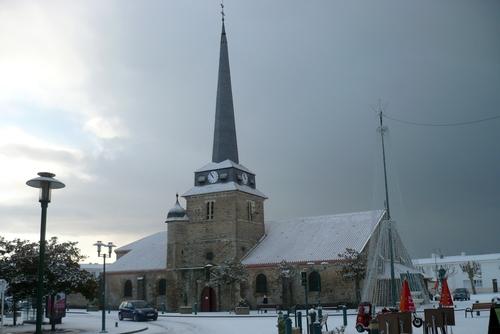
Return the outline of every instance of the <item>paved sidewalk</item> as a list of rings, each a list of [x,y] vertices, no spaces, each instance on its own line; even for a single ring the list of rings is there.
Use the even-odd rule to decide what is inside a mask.
[[[66,317],[62,319],[62,324],[56,325],[56,334],[99,333],[101,332],[101,312],[85,312],[73,313],[69,312]],[[108,334],[129,334],[148,331],[148,322],[118,321],[116,312],[111,312],[110,314],[106,313],[106,329]],[[34,334],[36,325],[32,324],[22,324],[24,325],[12,326],[4,326],[3,333],[0,334]],[[43,325],[43,333],[53,334],[55,333],[50,331],[50,324]],[[118,327],[115,327],[115,323],[118,323]]]

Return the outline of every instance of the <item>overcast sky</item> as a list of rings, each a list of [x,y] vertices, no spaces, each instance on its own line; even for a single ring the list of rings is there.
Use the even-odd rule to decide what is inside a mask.
[[[41,213],[36,190],[24,184],[39,171],[53,171],[67,188],[54,191],[48,214],[47,235],[78,241],[89,260],[96,261],[92,244],[97,240],[116,242],[119,246],[166,228],[164,221],[177,193],[183,193],[193,186],[193,172],[211,160],[221,22],[219,1],[120,1],[0,1],[0,235],[38,240]],[[370,210],[383,207],[384,197],[380,145],[375,108],[380,98],[388,116],[413,122],[455,123],[500,115],[500,1],[331,1],[226,1],[225,7],[240,162],[257,174],[257,187],[269,197],[265,207],[266,220]],[[443,254],[500,252],[500,119],[465,126],[447,127],[412,126],[386,119],[389,182],[392,214],[412,257],[425,257],[439,249]]]

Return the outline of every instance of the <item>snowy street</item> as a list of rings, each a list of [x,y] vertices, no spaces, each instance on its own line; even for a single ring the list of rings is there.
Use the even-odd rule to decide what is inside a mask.
[[[128,321],[118,321],[117,311],[106,313],[106,328],[110,334],[122,333],[141,330],[147,327],[142,333],[155,334],[163,333],[182,334],[227,334],[231,333],[246,334],[277,334],[276,321],[276,316],[273,312],[263,315],[252,312],[250,316],[237,316],[223,312],[201,313],[197,315],[182,315],[174,313],[160,314],[157,321],[138,322]],[[453,334],[486,333],[489,319],[489,312],[481,312],[480,316],[469,317],[465,318],[463,308],[471,306],[475,300],[484,301],[489,301],[493,296],[500,297],[500,294],[487,294],[483,295],[472,295],[470,301],[456,302],[456,325],[453,329]],[[58,329],[66,329],[76,333],[99,333],[101,328],[101,312],[80,312],[76,311],[68,313],[62,324],[57,326]],[[328,325],[330,331],[342,325],[342,317],[340,312],[329,312]],[[2,334],[15,333],[24,333],[33,332],[35,326],[26,324],[15,328],[6,326]],[[349,309],[348,324],[345,334],[353,334],[357,333],[354,327],[355,316],[353,315],[354,311]],[[423,333],[422,328],[418,329],[414,328],[414,333]],[[119,327],[114,327],[117,322]],[[49,328],[48,324],[45,328]]]

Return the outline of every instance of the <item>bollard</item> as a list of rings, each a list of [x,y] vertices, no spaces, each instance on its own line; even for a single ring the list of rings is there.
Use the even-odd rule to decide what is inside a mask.
[[[285,332],[285,323],[283,314],[280,310],[278,313],[277,323],[278,331],[279,334],[284,334]]]
[[[287,317],[285,320],[285,334],[292,334],[292,322],[291,318]]]
[[[346,327],[347,327],[347,306],[345,305],[342,306],[343,318],[343,326]]]
[[[309,333],[314,334],[314,323],[315,323],[317,318],[316,317],[316,313],[314,309],[312,307],[309,311]]]
[[[302,333],[302,313],[303,312],[300,311],[296,312],[296,314],[297,322],[296,327],[299,327]]]
[[[195,315],[197,315],[198,308],[198,304],[196,303],[194,303],[193,306],[193,310]]]
[[[316,321],[315,323],[314,321],[312,328],[313,328],[312,333],[315,334],[321,334],[321,327],[320,323]]]
[[[115,327],[118,327],[118,322],[115,322]]]

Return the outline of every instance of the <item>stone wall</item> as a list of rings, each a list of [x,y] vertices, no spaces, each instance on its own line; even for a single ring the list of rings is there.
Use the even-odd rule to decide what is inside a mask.
[[[113,309],[118,307],[123,300],[143,299],[161,310],[162,304],[167,304],[167,295],[160,296],[158,285],[160,279],[166,279],[166,274],[164,270],[159,271],[116,273],[106,273],[106,283],[108,294],[108,305]],[[124,296],[125,281],[130,280],[132,284],[132,296]],[[170,282],[167,279],[167,289]]]
[[[285,307],[300,304],[305,304],[305,290],[301,283],[300,272],[305,270],[308,274],[313,271],[317,271],[321,279],[321,292],[312,291],[308,293],[308,300],[309,304],[317,304],[319,301],[322,304],[333,304],[335,305],[356,302],[354,282],[347,282],[341,277],[335,264],[310,266],[304,265],[294,265],[295,275],[284,282],[279,276],[279,271],[277,266],[269,266],[265,267],[249,268],[249,280],[246,287],[242,293],[242,297],[246,298],[253,308],[262,303],[263,295],[267,295],[269,304],[279,304]],[[267,279],[267,293],[256,292],[256,276],[263,273]]]

